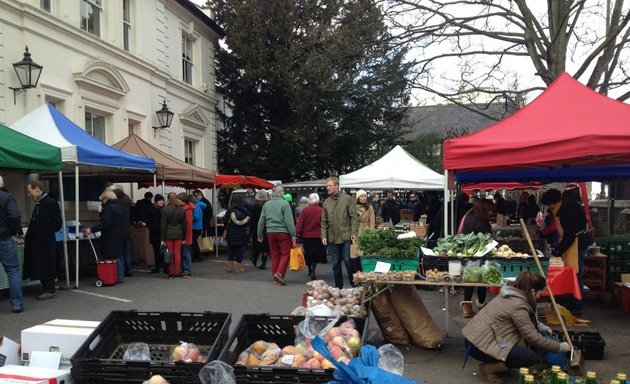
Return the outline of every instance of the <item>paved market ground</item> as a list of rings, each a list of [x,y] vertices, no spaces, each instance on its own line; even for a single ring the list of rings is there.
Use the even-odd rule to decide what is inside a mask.
[[[287,277],[288,285],[284,287],[272,284],[269,269],[262,271],[246,263],[246,272],[238,274],[227,274],[224,269],[224,256],[220,255],[218,259],[213,256],[200,263],[193,263],[193,278],[169,280],[165,275],[137,272],[120,285],[97,288],[93,277],[82,278],[79,289],[61,290],[56,298],[46,301],[35,301],[36,292],[32,289],[26,290],[25,311],[16,315],[9,311],[7,292],[0,300],[0,333],[18,342],[21,330],[55,318],[101,321],[110,311],[132,309],[156,311],[181,311],[185,312],[206,311],[228,312],[232,314],[231,332],[243,314],[288,314],[300,303],[307,279],[306,271],[289,273]],[[448,311],[450,323],[449,336],[439,350],[423,350],[413,346],[403,351],[405,356],[405,376],[426,383],[472,383],[483,382],[477,373],[477,362],[471,359],[462,370],[464,347],[460,329],[465,323],[458,304],[462,294],[450,298]],[[601,382],[607,382],[619,371],[630,372],[630,316],[606,304],[602,305],[592,298],[586,302],[585,318],[593,322],[587,327],[574,327],[572,330],[599,332],[606,341],[604,360],[598,361],[586,360],[586,367],[596,371]],[[440,327],[444,328],[444,295],[436,291],[419,290],[422,299]],[[368,337],[372,344],[378,345],[382,340],[376,322],[371,317]],[[318,277],[332,283],[331,263],[320,265],[317,272]],[[517,382],[517,373],[513,371],[508,382]]]

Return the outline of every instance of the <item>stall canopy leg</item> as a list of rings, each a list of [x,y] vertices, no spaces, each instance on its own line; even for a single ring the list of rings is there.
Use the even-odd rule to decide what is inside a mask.
[[[59,171],[58,176],[59,182],[61,209],[62,222],[63,244],[64,263],[66,282],[66,287],[70,287],[69,263],[68,254],[67,234],[65,210],[65,206],[64,189],[63,182],[62,171]]]

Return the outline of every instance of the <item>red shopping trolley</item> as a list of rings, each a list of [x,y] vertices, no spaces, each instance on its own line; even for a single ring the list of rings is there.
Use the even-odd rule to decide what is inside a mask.
[[[88,234],[87,238],[91,247],[93,251],[96,262],[97,279],[95,283],[97,287],[114,285],[118,282],[117,267],[117,260],[113,259],[99,260],[95,249],[91,240],[90,236]]]

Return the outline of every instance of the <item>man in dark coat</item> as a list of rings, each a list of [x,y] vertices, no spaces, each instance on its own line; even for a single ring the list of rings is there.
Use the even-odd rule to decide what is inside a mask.
[[[62,225],[61,211],[57,201],[46,193],[43,186],[40,182],[34,181],[27,184],[27,194],[35,203],[32,215],[25,238],[24,261],[24,276],[36,280],[40,280],[43,289],[37,297],[38,300],[52,299],[56,295],[55,281],[57,277],[56,264],[56,246],[55,233],[61,229]]]
[[[129,230],[123,249],[123,259],[122,257],[123,264],[124,276],[132,276],[133,272],[133,249],[131,235],[131,225],[126,225]],[[126,222],[129,224],[131,223],[131,215],[132,203],[131,199],[120,186],[112,185],[106,189],[111,190],[115,193],[118,202],[122,207]]]
[[[110,190],[105,190],[99,198],[103,204],[100,216],[100,223],[93,227],[84,229],[87,235],[101,231],[101,238],[100,238],[102,257],[105,259],[118,259],[117,267],[118,283],[121,283],[124,275],[123,254],[123,249],[127,240],[130,227],[128,218],[125,214],[123,206],[118,201],[116,194]]]
[[[154,205],[152,201],[153,195],[151,192],[147,192],[144,194],[144,198],[137,201],[132,210],[132,218],[131,216],[132,223],[136,223],[143,222],[148,228],[149,222],[153,216],[154,209]]]
[[[381,208],[382,216],[385,223],[389,222],[391,220],[392,224],[395,225],[400,222],[400,207],[398,203],[395,199],[394,193],[388,190],[387,194],[387,198],[383,204]]]

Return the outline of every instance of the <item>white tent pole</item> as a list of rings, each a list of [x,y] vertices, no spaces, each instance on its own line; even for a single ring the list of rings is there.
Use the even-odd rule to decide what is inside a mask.
[[[66,280],[66,287],[70,287],[69,264],[68,256],[67,235],[65,208],[64,188],[63,184],[62,171],[59,171],[58,175],[59,183],[61,208],[62,224],[63,242],[64,264]]]
[[[78,238],[79,230],[79,182],[79,166],[77,163],[75,166],[75,288],[79,288],[79,263],[80,259],[79,250],[79,236]]]
[[[444,232],[445,236],[449,234],[450,230],[448,216],[448,207],[450,196],[448,186],[448,170],[444,169],[444,190],[443,209],[443,213],[444,217],[443,220],[443,224]],[[438,236],[439,238],[439,233]]]
[[[217,201],[216,197],[217,193],[216,184],[217,183],[213,184],[213,198],[212,196],[213,212],[214,216],[212,219],[214,222],[214,229],[215,257],[217,258],[219,257],[218,250],[219,245],[218,238],[218,232],[216,218],[216,213],[218,212],[218,208],[216,202]]]
[[[157,187],[157,176],[155,172],[153,175],[153,184],[154,188]]]

